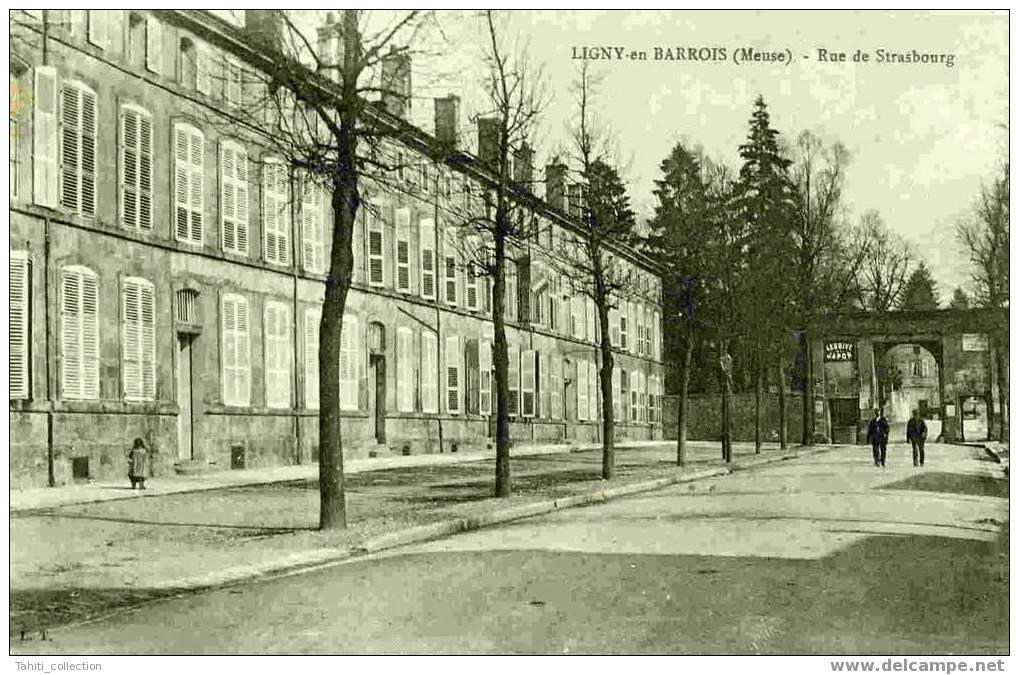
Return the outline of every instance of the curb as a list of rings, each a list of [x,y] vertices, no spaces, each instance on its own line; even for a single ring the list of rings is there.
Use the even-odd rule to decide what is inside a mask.
[[[710,469],[705,469],[683,475],[649,480],[543,502],[515,506],[476,516],[447,520],[397,531],[369,540],[359,547],[348,549],[324,549],[306,554],[297,554],[286,560],[223,570],[205,576],[158,582],[150,587],[160,589],[176,589],[181,591],[170,596],[116,609],[83,619],[46,628],[49,630],[80,626],[113,616],[135,611],[150,603],[183,597],[196,592],[216,590],[254,581],[267,580],[330,566],[375,553],[446,537],[566,509],[604,503],[610,500],[660,489],[671,485],[730,475],[738,471],[764,466],[826,451],[827,447],[799,449],[801,451]]]

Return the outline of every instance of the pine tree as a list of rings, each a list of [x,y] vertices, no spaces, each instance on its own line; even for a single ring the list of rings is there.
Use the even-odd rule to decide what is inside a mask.
[[[925,262],[921,261],[908,280],[902,295],[901,310],[936,310],[938,306],[937,294],[934,280]]]

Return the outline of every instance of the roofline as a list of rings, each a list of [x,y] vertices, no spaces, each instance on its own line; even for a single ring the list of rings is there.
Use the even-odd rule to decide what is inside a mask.
[[[395,116],[382,109],[370,100],[364,108],[395,132],[397,137],[404,142],[411,142],[416,148],[449,167],[485,183],[490,187],[498,186],[498,179],[490,168],[477,156],[462,149],[450,150],[439,143],[433,135],[401,118]],[[243,54],[251,65],[267,71],[271,65],[268,60],[250,41],[243,29],[213,14],[209,10],[193,9],[157,10],[158,15],[173,19],[180,18],[191,28],[198,28],[197,32],[220,46]],[[583,234],[583,228],[561,209],[556,208],[530,190],[511,182],[507,187],[513,198],[566,229],[578,234]],[[663,267],[645,254],[624,246],[609,245],[612,252],[660,276],[664,273]]]

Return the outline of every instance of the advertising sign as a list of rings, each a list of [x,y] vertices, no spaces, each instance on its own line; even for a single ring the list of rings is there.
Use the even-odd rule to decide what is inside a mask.
[[[962,351],[975,352],[979,352],[988,351],[988,337],[984,334],[962,334]]]
[[[855,343],[851,341],[830,341],[825,343],[825,362],[850,362],[856,360],[855,351]]]

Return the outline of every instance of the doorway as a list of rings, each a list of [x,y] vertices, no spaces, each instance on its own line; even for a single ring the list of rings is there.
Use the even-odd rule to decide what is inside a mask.
[[[380,354],[372,354],[370,358],[370,370],[374,371],[374,377],[370,377],[369,382],[374,381],[372,403],[374,414],[375,439],[377,444],[386,445],[386,365],[385,356]]]
[[[178,420],[178,437],[177,460],[190,460],[194,458],[193,435],[193,400],[192,355],[194,339],[194,335],[181,333],[177,335],[179,340],[177,391],[179,409]]]

